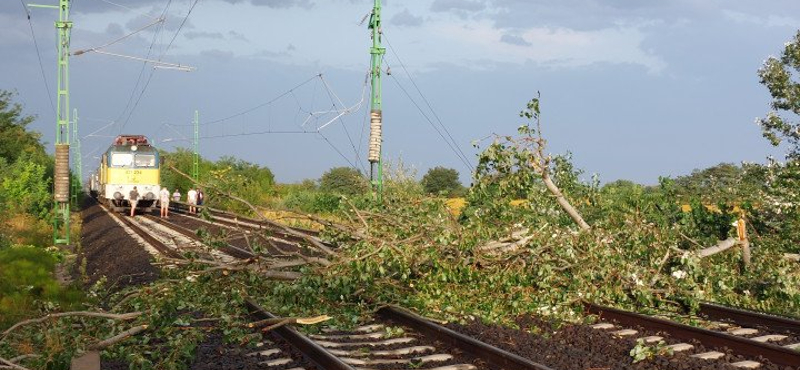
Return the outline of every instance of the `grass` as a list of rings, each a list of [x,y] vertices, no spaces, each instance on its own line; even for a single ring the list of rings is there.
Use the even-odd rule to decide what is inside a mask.
[[[33,246],[15,246],[0,250],[0,329],[24,318],[37,315],[42,308],[53,309],[58,308],[68,310],[77,307],[83,300],[83,294],[79,289],[71,287],[63,287],[57,282],[52,273],[58,260],[49,252]]]

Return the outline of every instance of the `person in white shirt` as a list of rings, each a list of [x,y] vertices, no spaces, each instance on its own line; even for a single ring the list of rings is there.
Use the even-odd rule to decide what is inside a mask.
[[[161,189],[159,194],[161,214],[159,215],[163,218],[169,218],[168,213],[169,213],[170,191],[165,187]]]
[[[196,214],[197,195],[197,191],[194,189],[190,189],[187,193],[187,202],[189,206],[189,213],[192,214]]]

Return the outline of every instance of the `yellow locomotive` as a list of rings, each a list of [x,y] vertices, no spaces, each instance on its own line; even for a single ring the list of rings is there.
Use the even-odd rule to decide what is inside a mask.
[[[137,208],[151,211],[157,200],[160,189],[160,168],[161,162],[157,149],[150,145],[149,139],[142,135],[119,135],[114,141],[107,151],[102,155],[99,169],[91,178],[91,191],[95,193],[101,201],[112,207],[116,211],[121,211],[130,207],[129,194],[135,185],[139,194]]]

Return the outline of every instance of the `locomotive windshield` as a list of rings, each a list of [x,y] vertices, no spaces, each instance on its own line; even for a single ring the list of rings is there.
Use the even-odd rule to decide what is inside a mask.
[[[133,163],[133,154],[129,153],[111,153],[111,166],[131,166]]]
[[[135,166],[138,167],[155,167],[156,162],[155,155],[151,154],[136,154],[135,157]]]

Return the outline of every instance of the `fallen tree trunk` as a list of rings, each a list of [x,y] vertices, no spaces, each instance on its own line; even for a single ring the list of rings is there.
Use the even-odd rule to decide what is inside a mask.
[[[106,339],[91,345],[87,348],[90,350],[101,350],[106,348],[114,344],[118,343],[147,329],[149,325],[139,325]]]
[[[728,239],[721,241],[716,245],[703,249],[697,252],[698,257],[702,258],[706,257],[722,252],[735,246],[739,241],[735,238],[728,238]]]
[[[589,230],[590,227],[578,212],[569,202],[557,186],[550,177],[547,169],[542,171],[542,177],[545,184],[548,189],[555,197],[557,202],[560,206],[573,220],[583,231]]]
[[[115,314],[102,312],[80,311],[75,311],[71,312],[67,312],[51,314],[38,318],[25,320],[14,325],[5,331],[0,339],[3,339],[16,329],[24,325],[40,323],[50,319],[62,317],[93,317],[125,321],[134,319],[142,314],[142,312],[134,312],[122,314]]]

